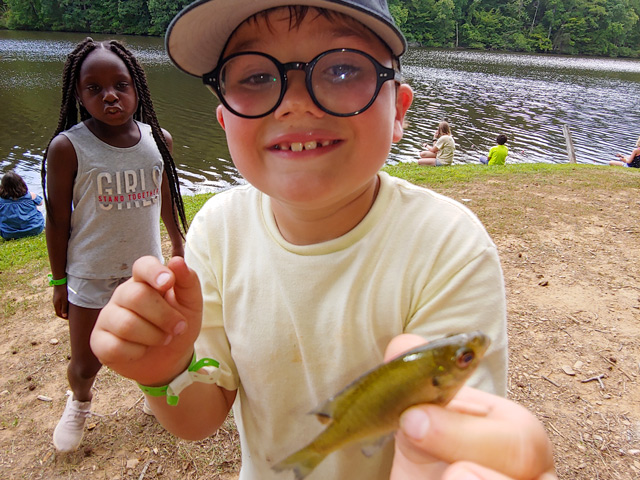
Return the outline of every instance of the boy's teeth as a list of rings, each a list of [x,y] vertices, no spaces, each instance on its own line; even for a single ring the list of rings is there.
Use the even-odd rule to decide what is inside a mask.
[[[320,143],[320,144],[316,141],[308,141],[303,143],[301,142],[294,142],[290,144],[288,149],[286,145],[280,145],[276,147],[280,150],[290,150],[296,152],[300,152],[304,150],[312,150],[316,149],[320,145],[324,147],[331,145],[332,142],[329,140],[327,140]]]

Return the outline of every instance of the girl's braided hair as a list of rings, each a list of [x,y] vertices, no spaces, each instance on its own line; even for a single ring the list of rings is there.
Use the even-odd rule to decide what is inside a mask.
[[[188,227],[182,199],[179,188],[179,181],[177,171],[167,143],[160,126],[153,106],[145,72],[132,53],[118,41],[95,42],[91,37],[87,37],[84,41],[80,42],[68,56],[64,66],[62,84],[62,98],[60,114],[57,128],[45,151],[41,170],[42,184],[45,200],[49,209],[46,185],[46,163],[48,151],[52,140],[60,133],[89,118],[90,114],[83,106],[78,104],[76,94],[76,88],[79,78],[81,66],[89,53],[100,47],[108,49],[116,54],[125,64],[132,77],[138,98],[138,108],[134,115],[134,119],[150,125],[153,137],[163,159],[164,169],[169,182],[175,222],[181,234],[186,231]],[[180,224],[175,216],[176,210],[180,219]]]

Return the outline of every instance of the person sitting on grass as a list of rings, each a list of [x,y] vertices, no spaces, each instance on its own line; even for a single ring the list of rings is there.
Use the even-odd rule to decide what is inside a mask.
[[[21,176],[11,170],[3,176],[0,182],[0,236],[6,240],[17,239],[40,234],[44,228],[44,217],[37,207],[43,204],[43,198],[28,190],[27,186]]]
[[[616,152],[616,156],[621,160],[613,160],[609,161],[609,165],[614,166],[619,166],[635,168],[640,168],[640,136],[636,143],[636,147],[628,157]]]
[[[426,150],[420,152],[418,162],[420,165],[439,166],[451,165],[453,163],[455,148],[455,142],[452,136],[450,127],[447,121],[441,121],[435,133],[434,138],[435,143],[432,147],[425,143]]]
[[[490,150],[488,156],[483,156],[479,159],[481,163],[487,165],[505,165],[508,152],[508,148],[504,145],[507,141],[507,136],[503,134],[499,134],[496,139],[497,145],[493,146]]]

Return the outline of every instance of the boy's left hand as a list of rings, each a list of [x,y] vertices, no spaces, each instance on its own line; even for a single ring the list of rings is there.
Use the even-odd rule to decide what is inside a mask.
[[[401,427],[396,436],[395,454],[390,480],[556,480],[551,443],[541,423],[525,408],[507,399],[468,387],[463,387],[453,400],[444,408],[434,405],[424,405],[412,407],[401,416]],[[425,343],[422,338],[414,335],[401,335],[393,340],[387,349],[384,360],[388,360],[409,349]]]

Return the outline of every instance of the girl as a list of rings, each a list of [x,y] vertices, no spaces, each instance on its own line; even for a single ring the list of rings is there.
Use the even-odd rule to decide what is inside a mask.
[[[91,388],[101,364],[91,351],[89,339],[100,310],[105,306],[116,286],[130,277],[132,264],[139,257],[150,254],[162,260],[159,224],[161,216],[172,244],[172,256],[183,256],[183,232],[187,227],[176,169],[171,155],[172,139],[168,132],[160,128],[152,103],[144,71],[130,51],[116,41],[98,43],[87,37],[70,53],[64,66],[61,111],[57,129],[45,152],[42,168],[42,178],[47,210],[46,238],[51,268],[50,284],[54,286],[53,302],[57,316],[69,320],[71,353],[67,374],[71,391],[62,417],[55,429],[53,437],[54,446],[60,451],[75,451],[82,439],[85,419],[89,415],[92,396]]]
[[[4,240],[16,239],[40,234],[44,227],[44,219],[37,207],[43,204],[43,200],[40,196],[28,191],[27,186],[21,176],[11,170],[3,176],[0,182],[0,235]]]
[[[451,165],[453,161],[455,149],[455,142],[452,136],[451,130],[447,121],[441,121],[434,135],[434,146],[423,145],[427,150],[420,152],[418,162],[421,165],[440,166]]]
[[[628,157],[616,152],[616,156],[621,160],[613,160],[609,161],[609,165],[615,166],[619,166],[636,168],[640,168],[640,136],[636,143],[636,147]]]

